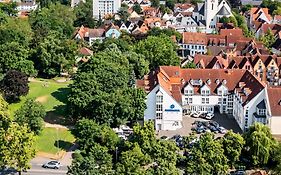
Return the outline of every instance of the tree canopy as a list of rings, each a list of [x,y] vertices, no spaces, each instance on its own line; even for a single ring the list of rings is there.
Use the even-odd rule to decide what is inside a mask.
[[[18,71],[12,70],[11,70],[7,72],[4,77],[0,82],[0,88],[4,97],[7,102],[11,103],[16,102],[19,100],[20,96],[26,96],[29,90],[28,82],[28,78],[27,75]]]
[[[164,35],[159,35],[161,36],[149,36],[147,39],[139,41],[135,46],[135,52],[144,55],[145,59],[149,61],[150,65],[149,64],[150,69],[154,69],[159,66],[168,65],[178,65],[180,64],[180,60],[178,56],[177,55],[176,50],[177,46],[176,45],[168,36]]]
[[[44,116],[45,118],[46,112],[43,106],[38,102],[37,102],[33,99],[27,99],[21,107],[15,113],[15,121],[20,124],[24,124],[24,123],[28,125],[31,131],[38,135],[43,129],[44,119],[43,121]]]

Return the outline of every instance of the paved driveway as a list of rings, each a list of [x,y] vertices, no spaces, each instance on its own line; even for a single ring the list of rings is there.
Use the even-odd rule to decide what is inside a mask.
[[[165,136],[171,137],[177,134],[181,135],[182,136],[187,136],[192,132],[191,127],[192,129],[192,123],[197,120],[202,121],[210,121],[205,119],[199,118],[195,118],[188,116],[184,116],[183,119],[183,123],[182,121],[183,126],[182,128],[174,131],[161,131],[158,133],[158,137]],[[235,119],[223,114],[216,113],[214,118],[212,119],[228,130],[232,129],[235,133],[236,132],[242,133],[242,132],[235,120]],[[222,134],[217,134],[217,136],[222,136]]]

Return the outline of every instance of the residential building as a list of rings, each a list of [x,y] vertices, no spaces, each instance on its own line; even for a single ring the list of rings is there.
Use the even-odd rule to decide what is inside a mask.
[[[105,15],[111,15],[117,13],[119,9],[121,6],[121,0],[93,0],[93,17],[97,19],[103,19]]]
[[[229,115],[229,116],[234,118],[242,130],[246,130],[249,126],[255,122],[260,121],[266,124],[269,124],[269,119],[266,115],[263,119],[257,119],[264,115],[264,111],[258,111],[264,109],[263,100],[265,100],[266,105],[268,105],[265,84],[260,81],[247,70],[241,70],[207,69],[185,69],[175,66],[160,66],[157,70],[152,72],[142,80],[137,80],[137,86],[145,89],[147,93],[147,108],[145,111],[144,120],[151,120],[155,121],[155,126],[156,130],[175,130],[182,127],[182,118],[185,113],[190,112],[204,112],[213,113],[217,112]],[[270,110],[267,106],[266,110]]]
[[[36,1],[21,1],[23,2],[18,2],[17,5],[16,10],[20,11],[19,12],[19,13],[24,12],[30,12],[37,9],[38,7],[38,3],[37,5]]]
[[[73,36],[74,39],[79,40],[83,40],[89,43],[89,45],[92,45],[94,41],[95,42],[101,42],[106,38],[118,38],[121,34],[121,33],[118,26],[113,25],[112,23],[102,28],[93,29],[82,26],[76,30]]]

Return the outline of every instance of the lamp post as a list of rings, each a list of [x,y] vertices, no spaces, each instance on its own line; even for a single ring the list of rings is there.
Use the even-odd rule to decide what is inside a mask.
[[[117,158],[118,154],[117,156],[118,151],[118,147],[116,146],[115,150],[115,154],[116,162],[117,164]]]

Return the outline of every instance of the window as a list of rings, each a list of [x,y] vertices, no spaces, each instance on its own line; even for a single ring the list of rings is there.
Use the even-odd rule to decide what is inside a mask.
[[[214,7],[214,6],[213,2],[212,5],[212,11]]]
[[[163,96],[161,95],[157,95],[156,98],[156,103],[163,103]]]
[[[227,99],[226,98],[223,98],[223,103],[225,106]]]
[[[156,113],[156,119],[162,119],[163,117],[163,113]]]
[[[221,100],[222,102],[221,98],[218,98],[218,104],[221,104]]]
[[[205,104],[206,101],[205,100],[207,99],[203,98],[202,99],[202,104]]]
[[[209,104],[209,98],[204,99],[206,100],[206,104]]]
[[[161,111],[162,113],[163,109],[163,105],[161,104],[156,104],[156,111]]]
[[[222,95],[222,91],[220,89],[218,92],[218,95]]]
[[[258,109],[258,115],[265,116],[266,112],[266,110],[264,109]]]

